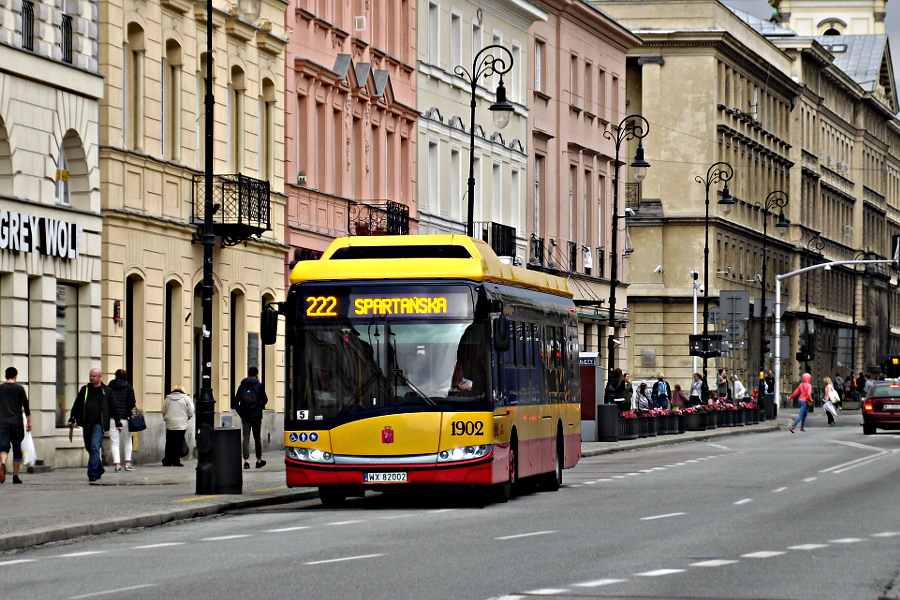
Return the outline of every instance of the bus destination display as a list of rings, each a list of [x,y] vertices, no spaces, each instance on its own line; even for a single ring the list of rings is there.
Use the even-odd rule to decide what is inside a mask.
[[[356,318],[366,318],[392,316],[409,317],[444,317],[467,318],[471,316],[471,296],[467,293],[423,293],[421,294],[368,295],[309,295],[304,298],[304,313],[307,318],[313,319],[343,317]]]

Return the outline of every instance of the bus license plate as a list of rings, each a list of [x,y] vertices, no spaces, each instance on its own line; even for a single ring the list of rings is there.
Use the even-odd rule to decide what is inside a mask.
[[[900,410],[900,404],[883,404],[882,409],[885,410]]]
[[[408,479],[406,472],[373,472],[364,474],[364,483],[406,483]]]

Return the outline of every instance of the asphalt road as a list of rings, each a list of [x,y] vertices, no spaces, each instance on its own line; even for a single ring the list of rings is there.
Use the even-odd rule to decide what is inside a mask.
[[[344,509],[325,509],[316,501],[237,512],[222,516],[47,545],[1,556],[3,599],[103,598],[280,599],[514,599],[525,598],[762,599],[871,600],[896,597],[900,564],[900,514],[898,496],[900,435],[863,436],[858,427],[811,428],[805,433],[774,432],[591,457],[565,473],[565,485],[558,493],[527,492],[506,504],[484,506],[467,498],[443,494],[414,498],[376,494],[350,501]]]

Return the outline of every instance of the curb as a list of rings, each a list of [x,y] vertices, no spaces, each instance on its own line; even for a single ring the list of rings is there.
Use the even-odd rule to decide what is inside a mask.
[[[287,493],[273,496],[218,502],[202,506],[159,512],[76,525],[41,529],[23,533],[0,535],[0,551],[20,549],[47,543],[73,539],[84,536],[108,533],[120,530],[155,526],[177,521],[210,516],[231,510],[289,503],[318,497],[317,490],[308,489],[303,491]]]
[[[586,457],[625,451],[677,444],[690,441],[697,441],[728,436],[758,433],[773,432],[781,429],[777,422],[770,425],[755,425],[742,427],[719,429],[713,431],[699,432],[688,437],[678,434],[652,438],[646,438],[640,441],[617,447],[618,442],[593,442],[599,444],[607,443],[611,445],[607,447],[583,449],[581,456]]]

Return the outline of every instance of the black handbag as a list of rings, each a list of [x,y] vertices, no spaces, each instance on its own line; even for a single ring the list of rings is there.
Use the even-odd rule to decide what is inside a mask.
[[[128,419],[129,432],[137,432],[142,431],[147,429],[146,423],[143,414],[136,408],[132,410],[132,415]]]

